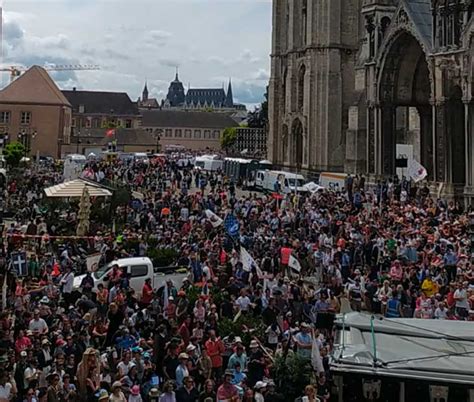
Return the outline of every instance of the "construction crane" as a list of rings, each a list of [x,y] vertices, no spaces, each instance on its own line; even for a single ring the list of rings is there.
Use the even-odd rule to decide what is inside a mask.
[[[100,66],[96,65],[47,65],[41,67],[45,69],[45,70],[50,71],[81,71],[100,70]],[[6,67],[0,68],[0,72],[10,72],[10,82],[14,81],[18,77],[24,72],[28,70],[31,67],[15,66]]]

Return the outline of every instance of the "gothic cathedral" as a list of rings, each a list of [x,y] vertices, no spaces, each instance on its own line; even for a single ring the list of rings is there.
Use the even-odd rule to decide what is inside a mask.
[[[368,175],[372,180],[406,174],[406,165],[414,159],[427,168],[429,183],[448,195],[474,197],[474,0],[273,0],[272,68],[269,95],[269,117],[270,121],[269,156],[275,164],[295,170],[346,172]]]

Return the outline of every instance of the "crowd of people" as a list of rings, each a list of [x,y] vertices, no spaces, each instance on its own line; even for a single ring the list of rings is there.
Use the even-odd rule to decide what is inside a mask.
[[[349,304],[353,310],[365,310],[391,318],[410,317],[427,319],[474,320],[474,274],[471,263],[470,215],[459,203],[433,198],[425,185],[419,187],[405,179],[382,182],[370,189],[362,177],[349,177],[343,191],[319,191],[314,194],[268,194],[241,191],[223,172],[204,173],[164,158],[151,162],[89,161],[82,176],[101,182],[120,183],[141,196],[111,209],[108,222],[93,224],[86,239],[74,239],[60,235],[59,228],[75,227],[78,213],[73,208],[51,221],[51,207],[45,207],[43,187],[61,181],[60,174],[46,168],[9,182],[2,211],[11,218],[4,223],[2,256],[3,304],[0,319],[0,402],[14,401],[39,402],[111,401],[116,402],[178,402],[245,401],[268,402],[289,400],[291,384],[284,381],[278,365],[290,356],[309,367],[306,387],[297,390],[299,400],[329,402],[334,395],[329,360],[334,341],[333,320],[343,304]],[[188,275],[180,284],[166,279],[155,289],[148,279],[140,290],[132,288],[129,273],[114,264],[104,286],[94,287],[93,275],[87,274],[77,289],[73,283],[81,268],[76,259],[83,250],[101,253],[106,264],[122,257],[149,256],[154,249],[174,250],[177,265],[186,267]],[[26,251],[29,269],[26,276],[17,276],[9,260],[11,252]],[[123,223],[114,229],[110,223],[117,216]]]

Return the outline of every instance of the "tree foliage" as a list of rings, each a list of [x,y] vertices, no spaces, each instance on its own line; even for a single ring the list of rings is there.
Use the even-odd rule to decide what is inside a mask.
[[[261,103],[260,107],[257,108],[253,111],[248,113],[247,123],[249,128],[265,128],[268,123],[268,87],[266,93],[264,94],[265,100]]]
[[[6,145],[4,149],[3,153],[5,160],[10,167],[18,167],[21,161],[25,154],[25,149],[24,145],[19,142],[13,142]]]
[[[273,369],[273,377],[278,390],[280,392],[285,395],[285,400],[293,401],[296,398],[301,395],[304,389],[311,381],[312,366],[309,359],[302,357],[295,353],[289,353],[286,355],[278,356],[276,357]]]
[[[237,139],[237,130],[235,127],[231,127],[225,129],[221,138],[221,147],[226,151],[228,151],[235,143]]]

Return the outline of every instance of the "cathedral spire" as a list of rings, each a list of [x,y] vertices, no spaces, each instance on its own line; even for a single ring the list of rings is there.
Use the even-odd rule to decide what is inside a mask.
[[[176,68],[175,82],[179,82],[179,69],[177,65]]]
[[[227,92],[225,102],[225,107],[232,108],[234,105],[233,99],[233,95],[231,79],[229,79],[228,89]]]
[[[149,92],[148,91],[147,85],[147,81],[146,79],[145,84],[142,94],[142,99],[143,101],[147,101],[148,99]]]

